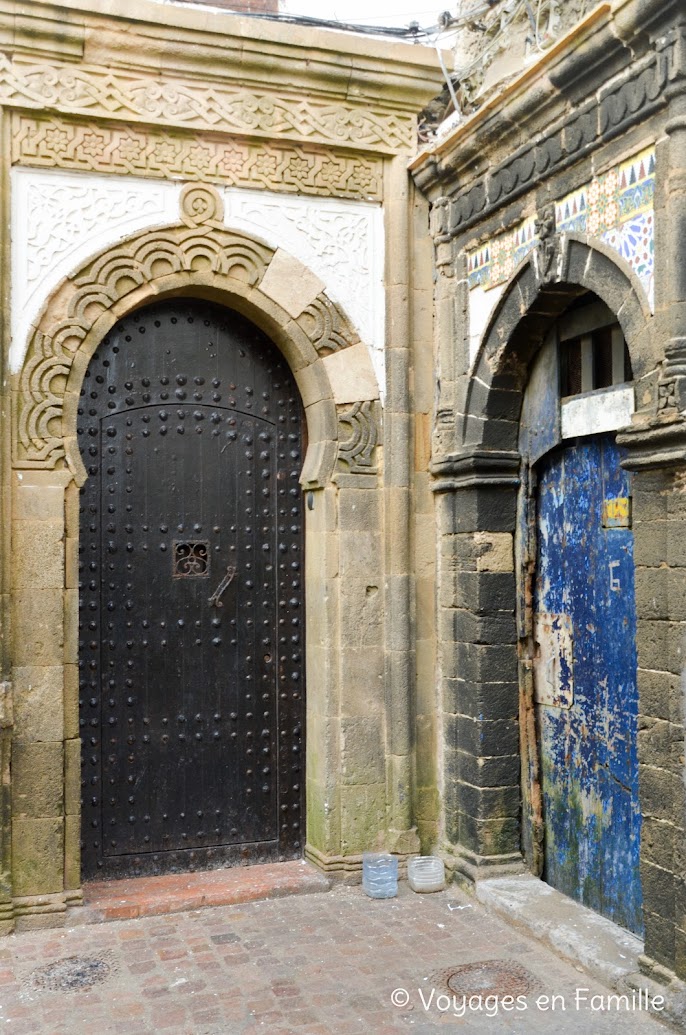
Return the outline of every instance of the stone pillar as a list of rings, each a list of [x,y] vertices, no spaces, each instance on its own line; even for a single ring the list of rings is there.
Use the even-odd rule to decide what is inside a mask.
[[[439,629],[439,649],[441,656],[444,741],[445,856],[459,878],[471,880],[522,869],[520,842],[520,772],[518,714],[518,669],[515,620],[516,584],[514,569],[514,540],[519,459],[516,454],[484,457],[464,455],[441,464],[440,480],[436,482],[441,538],[441,575]],[[485,461],[489,469],[479,469]]]
[[[406,166],[406,156],[400,156],[387,163],[385,190],[386,197],[387,299],[385,441],[391,445],[384,452],[385,641],[387,657],[385,661],[388,825],[387,848],[401,854],[418,852],[419,844],[413,817],[413,768],[415,663],[414,590],[411,555],[413,448],[413,417],[410,390],[412,310],[411,285],[411,185]]]
[[[64,688],[65,661],[76,666],[78,643],[78,593],[72,571],[69,585],[65,580],[65,489],[72,477],[68,471],[27,470],[13,473],[12,524],[13,660],[14,732],[12,750],[12,880],[17,926],[35,927],[47,922],[54,927],[57,914],[65,912],[65,768],[77,803],[70,806],[78,811],[79,741],[72,723],[70,739],[65,743]]]

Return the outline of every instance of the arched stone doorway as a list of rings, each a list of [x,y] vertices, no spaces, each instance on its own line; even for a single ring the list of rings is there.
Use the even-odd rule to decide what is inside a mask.
[[[76,436],[88,478],[81,490],[79,687],[82,746],[82,870],[85,878],[154,873],[228,863],[299,857],[304,844],[304,514],[299,479],[303,457],[303,416],[297,387],[282,356],[262,332],[239,314],[204,300],[179,297],[140,308],[114,325],[91,358],[81,392]]]
[[[542,873],[541,791],[532,663],[533,626],[532,567],[535,562],[535,507],[523,505],[532,499],[521,438],[523,402],[537,356],[556,321],[586,294],[592,291],[620,326],[629,349],[637,398],[652,398],[648,380],[658,361],[647,300],[629,268],[604,248],[574,234],[554,239],[555,261],[547,264],[536,251],[518,269],[488,325],[465,388],[462,414],[456,414],[457,438],[453,451],[436,455],[432,466],[439,497],[443,545],[443,595],[454,611],[454,639],[441,643],[446,740],[446,832],[455,849],[455,870],[472,879],[521,870],[523,854],[533,872]],[[560,425],[560,395],[555,383],[555,412],[548,415]],[[559,434],[537,454],[537,459],[561,442]]]

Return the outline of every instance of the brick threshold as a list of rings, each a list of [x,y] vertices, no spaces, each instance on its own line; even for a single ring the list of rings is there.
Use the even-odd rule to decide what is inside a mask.
[[[323,892],[330,890],[331,881],[304,859],[289,862],[234,867],[227,869],[100,882],[88,882],[83,885],[84,904],[69,909],[68,925],[80,925],[195,910],[208,907],[238,904],[293,895]]]

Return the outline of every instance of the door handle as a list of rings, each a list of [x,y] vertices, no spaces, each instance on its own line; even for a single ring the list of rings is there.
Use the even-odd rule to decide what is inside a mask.
[[[233,580],[236,574],[236,568],[233,566],[228,566],[225,574],[214,592],[208,601],[211,606],[218,607],[222,607],[223,605],[220,598]]]

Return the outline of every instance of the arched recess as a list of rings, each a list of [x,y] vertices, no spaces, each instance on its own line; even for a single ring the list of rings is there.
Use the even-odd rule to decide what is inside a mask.
[[[652,315],[642,285],[627,263],[611,248],[584,236],[568,234],[556,243],[556,253],[550,262],[551,272],[543,274],[540,250],[532,252],[514,275],[485,331],[478,351],[468,389],[461,438],[465,446],[517,450],[518,415],[531,361],[550,326],[575,298],[588,290],[597,295],[617,317],[630,353],[635,382],[656,368],[661,358],[649,330]]]
[[[456,413],[453,452],[434,456],[435,490],[440,494],[439,533],[443,542],[441,592],[452,621],[443,623],[440,643],[445,749],[445,828],[448,853],[456,870],[471,880],[522,867],[521,784],[528,758],[521,750],[520,731],[528,719],[522,708],[523,690],[530,675],[519,657],[518,642],[526,633],[521,620],[522,579],[518,578],[516,540],[528,535],[520,504],[521,460],[519,448],[520,415],[531,364],[553,324],[577,297],[592,291],[617,316],[629,349],[635,381],[648,380],[660,361],[649,304],[641,286],[626,263],[608,247],[577,235],[564,235],[540,243],[512,277],[486,329],[465,389],[463,413]]]
[[[327,484],[333,473],[340,436],[344,464],[365,463],[363,442],[358,456],[353,443],[361,437],[359,412],[339,416],[345,427],[339,437],[335,405],[369,403],[379,398],[379,389],[367,349],[340,307],[331,300],[317,277],[292,256],[224,226],[221,196],[210,186],[189,185],[182,192],[179,224],[140,232],[92,259],[60,285],[42,309],[28,346],[27,354],[15,386],[14,468],[54,468],[66,465],[80,484],[86,476],[75,443],[76,408],[84,372],[96,347],[119,318],[154,299],[184,294],[215,300],[242,313],[265,331],[282,351],[298,383],[306,413],[309,443],[301,480],[309,488]]]
[[[13,598],[14,699],[27,698],[37,685],[46,687],[48,706],[44,720],[24,728],[22,748],[12,754],[13,779],[32,789],[28,797],[40,803],[41,815],[26,817],[18,798],[12,828],[14,910],[33,913],[36,895],[49,896],[41,910],[60,913],[80,895],[78,667],[78,488],[86,478],[76,441],[77,408],[84,375],[97,346],[119,319],[152,301],[179,296],[197,296],[239,311],[264,331],[286,357],[301,394],[307,422],[308,447],[300,480],[304,490],[321,490],[321,502],[307,501],[306,540],[309,557],[306,579],[306,610],[317,618],[317,603],[327,595],[324,583],[339,561],[333,507],[323,501],[337,491],[336,474],[363,475],[375,489],[379,416],[379,389],[367,348],[317,277],[292,256],[224,226],[221,200],[214,188],[191,184],[182,191],[179,223],[139,232],[89,260],[60,284],[46,303],[35,323],[24,362],[13,383],[13,488],[17,519],[13,526],[14,578],[20,590]],[[308,636],[307,665],[314,646],[327,671],[337,670],[335,614],[327,612]],[[336,703],[326,680],[317,680],[307,710],[326,717]],[[324,784],[323,774],[335,768],[327,746],[308,760],[308,809],[311,781]],[[328,848],[320,835],[313,848]]]

